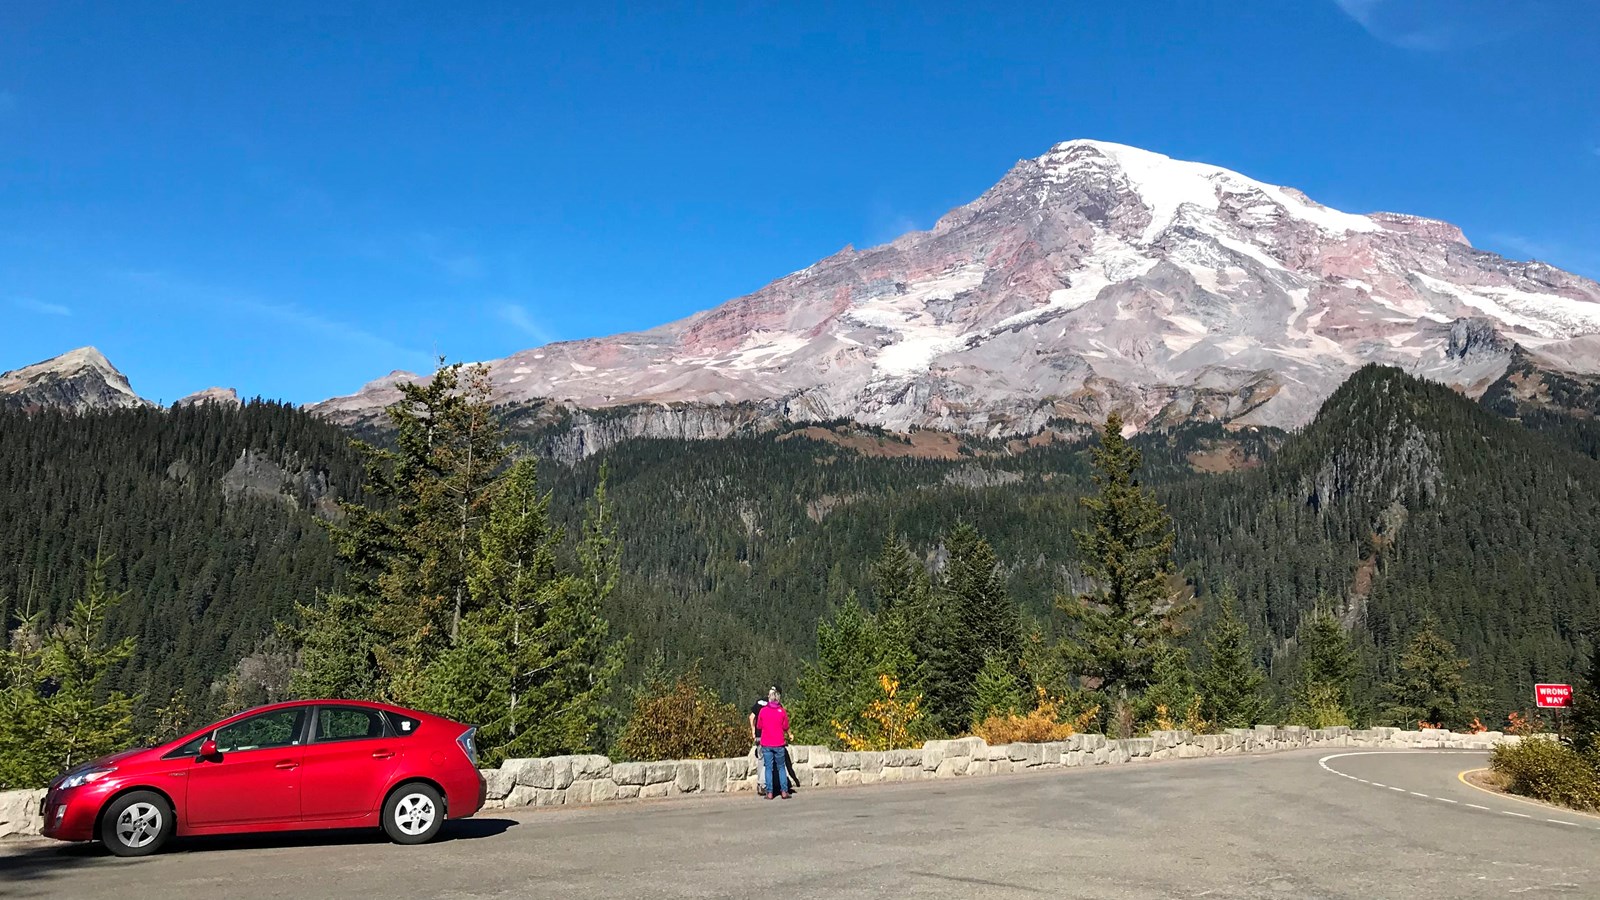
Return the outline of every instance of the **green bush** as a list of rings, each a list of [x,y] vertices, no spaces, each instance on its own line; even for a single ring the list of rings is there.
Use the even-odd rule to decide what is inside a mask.
[[[1513,745],[1500,745],[1493,750],[1491,761],[1492,770],[1506,779],[1506,788],[1514,793],[1580,810],[1600,809],[1600,755],[1581,753],[1562,743],[1548,738],[1532,737]]]

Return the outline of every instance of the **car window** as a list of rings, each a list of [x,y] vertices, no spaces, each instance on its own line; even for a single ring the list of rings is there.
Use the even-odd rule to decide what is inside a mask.
[[[394,733],[399,736],[406,737],[416,733],[420,727],[421,723],[418,719],[389,711],[388,716]]]
[[[386,732],[381,712],[374,709],[354,707],[320,707],[317,718],[316,741],[322,742],[384,737]]]
[[[211,732],[197,736],[165,754],[163,758],[170,759],[196,756],[205,740],[211,737]]]
[[[238,721],[218,729],[215,736],[218,751],[223,753],[265,748],[285,747],[299,744],[307,708],[300,707],[270,711]]]

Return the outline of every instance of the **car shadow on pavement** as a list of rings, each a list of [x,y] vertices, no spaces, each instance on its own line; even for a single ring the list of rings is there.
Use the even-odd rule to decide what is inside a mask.
[[[0,847],[0,897],[23,896],[23,891],[12,891],[27,882],[60,877],[72,869],[100,865],[137,865],[153,860],[192,853],[207,853],[220,851],[331,846],[384,845],[390,842],[377,828],[356,830],[279,832],[176,839],[157,856],[135,859],[117,859],[96,843],[50,844],[31,844],[8,852]],[[448,822],[434,843],[443,844],[498,836],[519,824],[516,820],[501,818],[474,818]]]

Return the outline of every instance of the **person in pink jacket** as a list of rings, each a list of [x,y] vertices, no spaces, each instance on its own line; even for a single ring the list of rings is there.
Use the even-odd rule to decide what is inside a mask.
[[[790,736],[790,722],[788,713],[782,705],[780,692],[773,686],[768,693],[768,703],[758,711],[756,722],[765,770],[766,798],[771,799],[780,796],[786,800],[792,795],[787,768],[787,746]]]

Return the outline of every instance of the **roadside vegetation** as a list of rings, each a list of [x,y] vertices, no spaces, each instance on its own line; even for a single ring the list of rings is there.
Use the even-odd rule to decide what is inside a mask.
[[[261,608],[218,607],[237,633],[214,633],[215,622],[171,635],[156,623],[209,620],[210,587],[220,580],[250,581],[253,573],[161,569],[143,578],[151,596],[123,587],[139,569],[97,552],[72,597],[13,606],[0,656],[0,788],[38,785],[63,768],[139,740],[153,743],[257,703],[301,697],[369,698],[422,708],[478,725],[484,760],[602,751],[620,759],[720,757],[748,751],[745,703],[776,680],[789,696],[799,740],[847,750],[888,750],[973,733],[993,743],[1056,740],[1088,730],[1122,738],[1164,728],[1203,732],[1285,720],[1315,727],[1385,725],[1485,730],[1498,705],[1447,635],[1463,636],[1464,615],[1392,614],[1403,599],[1384,586],[1387,569],[1419,564],[1374,533],[1361,560],[1329,550],[1325,561],[1284,556],[1311,525],[1255,534],[1236,497],[1226,503],[1238,565],[1254,592],[1175,564],[1184,529],[1211,515],[1200,497],[1156,492],[1144,454],[1112,414],[1087,454],[1062,451],[1058,464],[1089,489],[912,508],[894,518],[838,512],[828,521],[854,523],[834,548],[764,538],[763,527],[693,486],[673,485],[676,509],[738,523],[737,566],[720,545],[684,549],[685,523],[642,514],[640,496],[616,495],[604,462],[552,479],[504,427],[482,369],[447,365],[425,385],[402,385],[381,444],[358,441],[338,452],[364,475],[345,484],[337,507],[323,494],[315,540],[294,537],[294,510],[258,497],[215,509],[193,500],[194,516],[235,523],[252,546],[272,548]],[[1593,804],[1596,716],[1564,743],[1532,742],[1495,760],[1515,791]],[[248,456],[249,441],[229,436],[241,421],[267,432],[299,428],[293,411],[265,405],[230,415],[185,413],[213,449],[210,468],[167,470],[173,497],[194,498],[199,483]],[[784,651],[803,661],[795,672],[772,665],[771,641],[729,640],[705,606],[729,601],[755,608],[778,636],[807,635]],[[1334,565],[1369,571],[1376,584],[1363,611],[1338,590],[1303,608],[1289,595],[1309,584],[1331,584]],[[822,617],[797,606],[765,553],[782,555],[821,583]],[[702,596],[666,606],[624,561],[625,546],[670,581],[693,580]],[[1037,560],[1001,556],[990,538],[1009,512],[1028,515]],[[1271,559],[1291,592],[1262,595],[1260,570]],[[1343,501],[1317,487],[1322,528],[1351,524],[1327,512]],[[1302,496],[1273,505],[1274,515],[1317,519]],[[190,567],[208,555],[186,524],[168,534],[194,547]],[[246,616],[271,612],[268,638],[250,638]],[[846,576],[839,561],[864,547],[864,578]],[[1021,594],[1048,571],[1052,603]],[[161,560],[159,524],[149,526],[150,559]],[[718,593],[740,578],[750,589],[733,599]],[[1371,486],[1358,479],[1337,489],[1356,497]],[[1592,707],[1598,671],[1577,697]],[[742,697],[720,679],[741,671]],[[1305,441],[1347,441],[1311,428]],[[651,641],[631,653],[623,632]],[[1388,396],[1392,377],[1366,374]],[[1329,402],[1349,405],[1362,382]],[[731,472],[752,461],[715,458]],[[764,478],[793,494],[782,472]],[[217,677],[218,659],[238,660]],[[184,655],[203,646],[208,662]]]
[[[1530,734],[1519,743],[1496,748],[1491,759],[1491,769],[1505,790],[1546,802],[1584,811],[1600,811],[1600,692],[1600,647],[1596,647],[1583,682],[1575,686],[1572,714],[1561,735]],[[1534,727],[1524,726],[1518,730],[1533,731]]]

